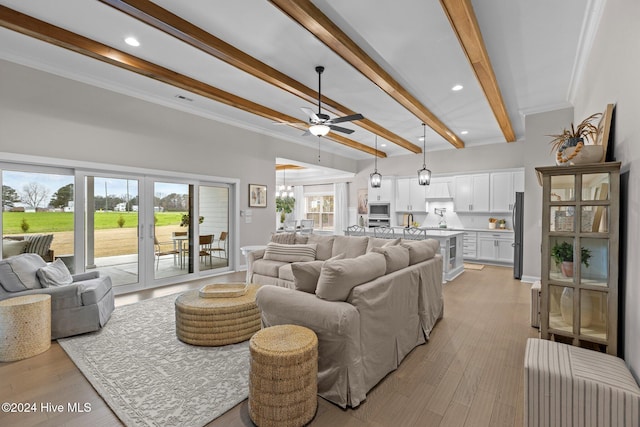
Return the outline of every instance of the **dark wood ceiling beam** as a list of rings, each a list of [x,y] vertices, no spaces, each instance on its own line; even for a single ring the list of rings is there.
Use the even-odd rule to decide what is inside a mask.
[[[464,142],[430,111],[403,87],[365,52],[309,0],[268,0],[273,4],[305,28],[331,49],[354,67],[404,107],[455,147],[464,148]]]
[[[477,78],[507,142],[514,142],[516,137],[499,88],[473,8],[470,0],[440,0],[442,6]]]
[[[233,66],[315,105],[317,101],[317,91],[308,87],[288,76],[209,33],[180,17],[148,0],[99,0],[102,2],[182,41]],[[365,117],[353,123],[393,143],[414,153],[422,153],[421,148]],[[336,115],[352,115],[356,112],[323,95],[322,102],[324,107]]]
[[[0,4],[0,26],[75,52],[112,65],[185,90],[207,98],[277,122],[283,123],[303,131],[307,130],[308,125],[300,120],[194,79],[116,49],[6,7]],[[371,147],[330,132],[325,138],[378,157],[386,157],[386,153],[382,152]]]

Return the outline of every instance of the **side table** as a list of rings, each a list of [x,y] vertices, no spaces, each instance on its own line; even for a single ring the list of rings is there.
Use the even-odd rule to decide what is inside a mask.
[[[51,344],[51,296],[44,294],[35,294],[31,295],[21,296],[0,301],[0,342],[0,362],[16,361],[37,355],[49,349]]]

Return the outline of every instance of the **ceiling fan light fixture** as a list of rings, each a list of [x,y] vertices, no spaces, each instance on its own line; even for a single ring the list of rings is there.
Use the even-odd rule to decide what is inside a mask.
[[[377,170],[377,136],[376,134],[375,143],[375,147],[376,153],[374,153],[374,172],[370,174],[370,184],[372,188],[377,188],[381,187],[382,177],[382,176]]]
[[[315,124],[310,126],[308,130],[312,135],[317,136],[324,136],[328,134],[330,130],[330,127],[326,125],[322,124]]]
[[[430,170],[426,168],[426,126],[423,122],[423,135],[422,139],[423,143],[423,165],[422,169],[418,170],[418,181],[419,185],[424,185],[422,186],[430,185],[431,174]]]

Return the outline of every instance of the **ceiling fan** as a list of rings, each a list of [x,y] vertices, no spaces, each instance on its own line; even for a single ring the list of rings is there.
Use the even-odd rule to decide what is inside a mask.
[[[365,117],[361,114],[355,114],[331,119],[329,115],[321,113],[321,75],[324,70],[324,66],[317,66],[315,69],[318,74],[318,111],[317,113],[308,108],[303,107],[300,109],[309,116],[309,120],[310,126],[307,132],[304,133],[303,136],[311,134],[315,136],[324,136],[331,130],[348,134],[354,133],[354,130],[334,125],[337,123],[359,120]]]

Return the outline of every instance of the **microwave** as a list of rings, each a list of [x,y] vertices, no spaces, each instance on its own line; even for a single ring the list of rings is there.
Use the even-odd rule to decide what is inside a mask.
[[[369,203],[368,207],[369,209],[369,218],[389,218],[391,213],[390,210],[390,203]]]

